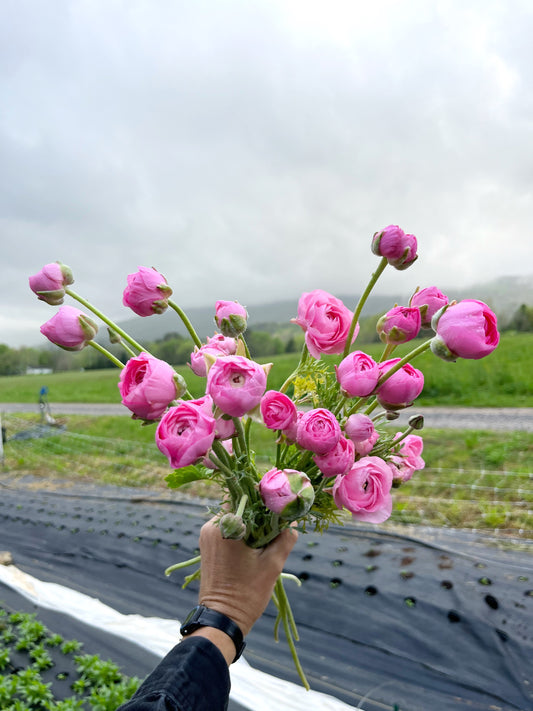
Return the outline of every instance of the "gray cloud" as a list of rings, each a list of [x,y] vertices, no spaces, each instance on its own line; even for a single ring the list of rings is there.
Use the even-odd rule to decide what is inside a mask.
[[[0,6],[0,233],[2,237],[1,340],[12,344],[39,342],[38,325],[54,313],[30,294],[26,279],[46,262],[60,260],[73,267],[78,291],[100,304],[115,319],[129,316],[120,303],[126,275],[142,264],[156,267],[166,275],[182,305],[208,304],[219,298],[237,298],[248,304],[288,297],[319,287],[338,293],[359,293],[376,262],[368,247],[373,231],[393,221],[419,237],[420,261],[408,272],[386,274],[379,290],[409,293],[416,284],[463,286],[505,274],[531,274],[529,228],[532,210],[533,51],[530,40],[533,10],[529,2],[376,2],[372,4],[347,0],[329,2],[204,0],[196,3],[134,0],[41,3],[28,0]]]

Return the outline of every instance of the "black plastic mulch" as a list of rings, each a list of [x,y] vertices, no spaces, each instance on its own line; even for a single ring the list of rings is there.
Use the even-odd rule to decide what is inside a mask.
[[[288,581],[286,585],[301,636],[298,653],[313,688],[332,695],[355,707],[366,694],[365,711],[397,708],[401,711],[511,710],[527,711],[533,707],[533,645],[530,625],[533,602],[533,557],[522,551],[503,551],[477,543],[475,537],[457,534],[424,541],[379,530],[334,527],[324,535],[302,534],[286,568],[304,581],[300,589]],[[182,591],[183,572],[164,577],[164,568],[196,554],[199,530],[206,517],[206,506],[174,500],[166,502],[143,498],[143,492],[110,488],[31,492],[4,486],[0,492],[0,548],[11,551],[17,566],[40,579],[60,583],[97,598],[121,612],[181,619],[196,602],[196,583]],[[273,611],[270,607],[249,636],[245,658],[254,666],[270,674],[298,682],[285,642],[276,645],[272,637]],[[111,656],[120,667],[121,640]],[[125,671],[142,676],[144,672]]]

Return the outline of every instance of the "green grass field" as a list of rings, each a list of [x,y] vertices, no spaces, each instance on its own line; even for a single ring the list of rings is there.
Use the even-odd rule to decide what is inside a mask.
[[[524,432],[502,433],[479,431],[423,430],[426,468],[414,476],[412,480],[394,492],[393,522],[470,527],[486,529],[502,528],[517,532],[524,528],[532,534],[533,490],[532,486],[533,434]],[[11,478],[30,474],[45,482],[60,479],[66,484],[70,481],[166,489],[165,478],[171,471],[165,458],[157,449],[153,441],[154,426],[143,427],[137,422],[125,417],[108,417],[69,416],[64,418],[65,432],[47,438],[27,440],[7,440],[3,472]],[[274,433],[254,424],[252,439],[259,466],[265,470],[273,465]],[[29,429],[39,423],[36,415],[7,415],[3,420],[10,438],[17,431]],[[186,494],[218,499],[219,492],[213,482],[195,482],[179,490]]]
[[[455,363],[447,363],[427,352],[412,363],[424,372],[425,380],[424,390],[417,402],[420,406],[448,405],[487,407],[491,406],[526,407],[533,406],[533,371],[532,365],[533,343],[533,334],[511,334],[505,333],[497,349],[488,357],[478,361],[459,360]],[[111,403],[120,401],[117,387],[118,369],[108,369],[96,371],[76,372],[71,371],[47,375],[9,376],[0,377],[0,402],[37,402],[39,390],[44,385],[48,386],[50,403],[63,402]],[[278,389],[297,364],[298,354],[279,355],[270,359],[274,364],[269,376],[268,388]],[[181,366],[176,369],[186,378],[191,393],[197,398],[204,394],[205,380],[194,375],[188,366]],[[378,359],[382,349],[378,343],[361,349]],[[403,355],[409,350],[406,344],[393,355]]]

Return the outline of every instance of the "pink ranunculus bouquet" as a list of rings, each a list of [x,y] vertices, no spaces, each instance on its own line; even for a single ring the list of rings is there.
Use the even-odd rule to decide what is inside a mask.
[[[121,343],[122,357],[115,356],[97,338],[97,324],[73,306],[63,306],[40,330],[50,341],[70,351],[91,347],[106,355],[121,371],[118,385],[122,402],[136,418],[157,423],[154,442],[173,468],[165,480],[171,489],[202,479],[216,481],[221,493],[215,509],[223,537],[241,539],[255,549],[266,546],[287,526],[324,531],[330,523],[347,520],[377,524],[387,521],[394,509],[394,492],[425,467],[422,436],[412,433],[423,426],[423,417],[414,415],[403,430],[391,432],[389,422],[423,393],[424,374],[410,362],[429,351],[446,360],[478,359],[489,355],[499,343],[496,317],[486,304],[472,299],[452,303],[435,286],[416,290],[407,305],[395,305],[378,321],[377,330],[385,344],[381,358],[361,351],[359,317],[374,284],[389,265],[403,271],[418,258],[418,239],[394,224],[375,232],[370,249],[381,259],[353,312],[336,296],[320,289],[301,294],[293,321],[304,331],[304,346],[288,377],[277,375],[285,360],[263,365],[252,357],[245,337],[249,313],[235,300],[218,300],[212,309],[217,333],[199,335],[181,308],[169,299],[173,291],[165,278],[153,268],[142,267],[128,276],[122,302],[141,317],[155,316],[171,306],[194,342],[189,362],[190,384],[167,362],[154,355],[72,289],[72,271],[60,263],[48,264],[30,278],[30,287],[41,301],[58,306],[66,296],[81,303],[108,326],[114,343]],[[273,593],[278,609],[277,629],[281,621],[302,682],[308,687],[294,644],[294,622],[281,576]],[[168,567],[166,573],[199,562],[197,558]],[[433,328],[430,338],[419,342],[420,328]],[[402,354],[393,353],[401,344]]]

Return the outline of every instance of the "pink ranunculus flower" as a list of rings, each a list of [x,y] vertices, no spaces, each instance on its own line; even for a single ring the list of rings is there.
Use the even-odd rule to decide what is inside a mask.
[[[89,342],[93,340],[98,330],[96,323],[80,310],[74,307],[67,305],[63,305],[53,317],[43,324],[40,328],[41,333],[53,343],[65,350],[72,351],[78,351],[83,349]]]
[[[153,268],[149,268],[141,266],[136,273],[127,275],[127,286],[123,293],[123,305],[129,307],[139,316],[144,317],[162,313],[168,308],[168,300],[172,294],[172,290],[163,275]]]
[[[370,395],[375,388],[379,377],[379,366],[371,357],[361,351],[354,351],[344,358],[338,366],[335,366],[336,377],[344,394],[349,397],[364,397]]]
[[[375,427],[373,421],[369,416],[362,413],[355,413],[348,417],[344,425],[344,430],[347,437],[354,442],[362,442],[370,438],[375,433]]]
[[[421,326],[421,314],[419,309],[415,307],[409,307],[397,306],[391,309],[378,320],[376,327],[377,332],[384,343],[396,345],[405,343],[415,338],[419,333]]]
[[[236,433],[235,425],[232,418],[226,419],[223,417],[217,417],[216,420],[216,424],[215,435],[217,439],[223,440],[227,440],[233,437]]]
[[[302,294],[299,301],[297,318],[291,320],[300,326],[305,332],[305,342],[310,353],[315,359],[320,359],[321,354],[340,354],[344,349],[349,332],[353,316],[352,312],[344,305],[342,301],[327,292],[318,289],[311,292]],[[357,323],[352,340],[356,338],[359,328]]]
[[[349,510],[355,519],[371,523],[380,523],[389,518],[392,511],[392,501],[391,490],[393,478],[390,466],[379,457],[369,456],[356,461],[350,470],[343,475],[337,477],[333,486],[333,497],[338,508],[345,508]]]
[[[274,430],[288,430],[297,420],[297,410],[293,401],[286,394],[273,390],[269,390],[263,396],[260,404],[261,412],[265,426],[269,429]]]
[[[411,266],[418,258],[417,249],[418,248],[417,239],[413,234],[405,234],[405,247],[404,256],[397,260],[389,260],[389,264],[398,270],[404,270]]]
[[[340,426],[334,414],[330,411],[324,408],[319,408],[305,412],[301,417],[297,425],[297,430],[296,441],[299,446],[314,453],[323,455],[332,450],[338,442],[342,434]]]
[[[397,474],[393,477],[403,482],[410,480],[414,472],[424,469],[425,462],[421,455],[423,451],[423,438],[417,435],[407,435],[393,451],[392,462],[396,466]],[[395,435],[395,439],[403,435],[400,431]]]
[[[409,306],[419,308],[421,315],[421,327],[424,329],[430,329],[433,315],[449,302],[448,297],[443,294],[436,286],[415,289],[416,290],[409,300]]]
[[[437,335],[432,339],[431,346],[433,353],[446,360],[455,360],[459,357],[466,359],[479,359],[488,355],[497,347],[500,337],[497,328],[497,318],[493,311],[483,302],[476,300],[468,299],[445,306],[435,314],[432,320],[432,326]]]
[[[402,270],[411,265],[417,258],[417,241],[415,235],[407,234],[397,225],[390,225],[382,230],[375,233],[372,240],[372,249],[373,253],[386,258],[389,264],[397,269]]]
[[[355,447],[353,442],[345,437],[341,436],[336,446],[324,455],[315,454],[312,458],[324,476],[329,477],[343,474],[351,468],[355,460]]]
[[[309,477],[303,472],[291,469],[282,470],[274,468],[264,474],[259,484],[259,491],[266,508],[287,520],[294,520],[303,516],[309,511],[314,501],[314,491]]]
[[[161,416],[171,402],[185,393],[186,389],[186,384],[182,376],[178,375],[168,363],[142,351],[138,356],[130,358],[121,371],[118,386],[122,398],[122,402],[133,414],[134,419],[155,420]]]
[[[246,308],[236,301],[224,301],[218,300],[215,306],[215,322],[225,336],[235,338],[245,332],[247,325],[248,314]]]
[[[37,274],[29,277],[29,282],[30,288],[40,299],[51,305],[59,305],[63,303],[65,292],[64,287],[73,283],[72,273],[69,267],[59,262],[46,264]]]
[[[220,411],[233,417],[240,417],[255,408],[260,402],[266,388],[267,376],[270,364],[263,366],[243,356],[228,356],[216,360],[210,368],[207,378],[206,392],[210,395]]]
[[[171,468],[181,468],[193,464],[199,459],[205,456],[212,446],[215,436],[216,419],[207,413],[204,405],[192,400],[190,401],[182,401],[177,405],[168,409],[161,419],[157,427],[155,438],[157,447],[168,458]]]
[[[226,337],[222,334],[216,333],[213,337],[209,338],[206,343],[200,347],[195,346],[190,358],[190,367],[196,375],[203,377],[207,377],[207,365],[205,356],[212,360],[212,359],[228,355],[235,355],[237,348],[237,344],[234,338]]]
[[[409,406],[421,394],[424,384],[424,378],[423,373],[415,368],[408,362],[381,384],[377,389],[377,400],[383,407],[389,410],[401,409]],[[380,363],[380,374],[382,375],[388,372],[394,365],[400,361],[400,358],[394,358]]]
[[[360,441],[354,441],[354,446],[356,454],[362,457],[370,454],[375,445],[379,438],[379,432],[375,429],[368,438],[364,440]]]

